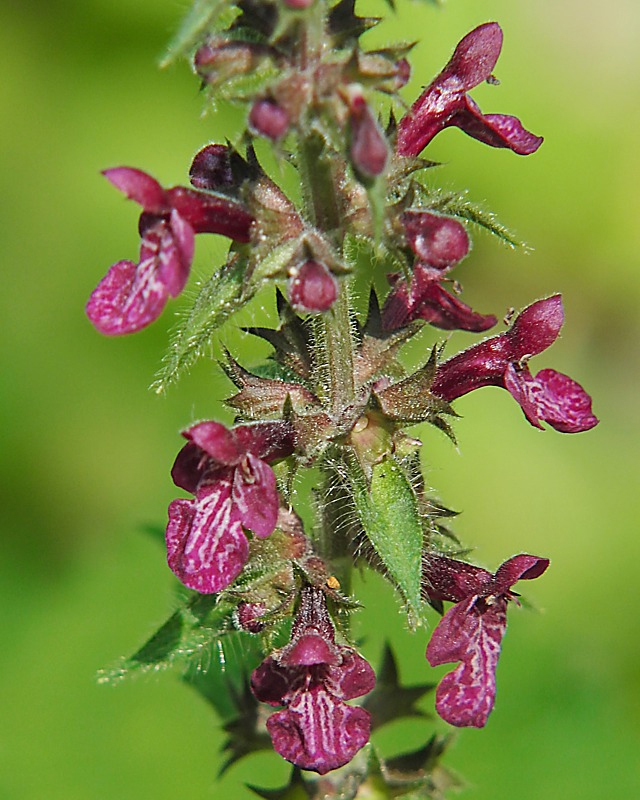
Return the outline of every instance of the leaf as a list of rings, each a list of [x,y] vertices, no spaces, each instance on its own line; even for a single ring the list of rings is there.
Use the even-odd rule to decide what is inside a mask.
[[[191,51],[209,34],[228,27],[239,12],[229,0],[195,0],[191,9],[184,18],[177,32],[170,42],[160,62],[160,67],[163,68],[173,63],[183,55],[190,55]]]
[[[514,249],[519,248],[530,250],[529,246],[498,220],[494,213],[484,209],[481,205],[467,199],[464,195],[446,194],[436,194],[435,198],[430,192],[429,197],[430,208],[471,222],[483,228],[496,236],[502,241]]]
[[[347,471],[357,512],[365,532],[375,551],[405,600],[409,612],[410,624],[415,627],[421,624],[422,605],[420,592],[423,533],[417,498],[400,464],[392,457],[388,457],[380,463],[373,466],[370,487],[356,458],[352,459]]]
[[[163,393],[204,354],[211,344],[213,336],[217,329],[256,292],[259,284],[254,282],[249,288],[245,287],[246,262],[243,258],[236,256],[203,285],[192,307],[183,321],[177,325],[173,332],[169,349],[163,360],[163,364],[150,388],[159,394]]]
[[[173,614],[148,640],[144,645],[131,656],[122,658],[112,666],[98,672],[98,683],[117,683],[125,678],[137,674],[162,671],[171,667],[178,662],[186,664],[188,660],[203,653],[211,643],[223,636],[229,629],[231,611],[235,604],[227,602],[219,602],[215,595],[195,595]]]

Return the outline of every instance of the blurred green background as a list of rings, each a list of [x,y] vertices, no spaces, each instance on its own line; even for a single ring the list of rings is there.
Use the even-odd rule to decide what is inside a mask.
[[[95,670],[134,649],[172,609],[174,584],[157,544],[139,529],[147,523],[164,523],[166,506],[175,494],[168,471],[180,443],[178,431],[196,417],[228,418],[218,401],[230,388],[214,364],[202,364],[164,399],[147,391],[181,300],[172,304],[157,324],[132,338],[102,339],[83,317],[84,302],[111,262],[137,255],[136,213],[97,173],[108,165],[138,165],[168,185],[184,182],[192,154],[205,142],[222,140],[239,129],[239,112],[226,110],[204,117],[196,82],[184,65],[161,72],[154,65],[186,4],[177,0],[5,0],[0,5],[0,145],[2,294],[2,510],[0,704],[0,798],[10,800],[168,800],[177,796],[249,798],[241,783],[282,784],[288,769],[271,754],[257,755],[216,783],[221,737],[206,705],[171,674],[106,689],[95,684]],[[462,731],[447,761],[467,779],[469,800],[640,797],[640,670],[638,486],[639,245],[640,6],[633,0],[589,4],[575,0],[450,0],[441,8],[399,0],[399,15],[370,35],[371,45],[394,38],[419,39],[407,100],[442,67],[459,38],[482,21],[497,19],[505,30],[505,46],[496,71],[503,85],[479,87],[473,95],[484,110],[515,114],[546,140],[538,154],[527,159],[482,146],[452,128],[436,138],[427,155],[447,163],[432,179],[441,185],[468,189],[536,248],[531,254],[511,252],[485,236],[476,236],[474,256],[458,270],[468,302],[480,311],[505,311],[559,290],[565,297],[567,322],[563,338],[532,367],[554,366],[581,381],[594,397],[601,425],[589,434],[567,436],[531,428],[506,392],[487,388],[458,402],[459,453],[435,430],[423,431],[429,465],[428,480],[445,503],[463,511],[455,530],[477,548],[475,559],[493,570],[507,556],[524,551],[551,557],[552,569],[526,593],[542,614],[511,609],[496,708],[485,731]],[[365,642],[365,654],[376,660],[384,635],[400,647],[402,675],[408,683],[433,678],[424,658],[425,635],[408,636],[392,598],[369,579],[362,590],[378,626]],[[205,276],[223,251],[223,243],[199,240],[196,275]],[[426,735],[423,722],[404,731],[416,744]],[[458,335],[449,352],[474,338]],[[243,320],[262,314],[258,302]]]

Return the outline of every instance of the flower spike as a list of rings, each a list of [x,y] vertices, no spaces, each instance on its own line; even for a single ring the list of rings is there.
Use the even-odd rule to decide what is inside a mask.
[[[397,153],[403,156],[417,156],[438,132],[449,126],[456,126],[469,135],[490,146],[508,148],[519,155],[527,155],[536,151],[544,139],[527,131],[516,117],[496,114],[483,115],[476,103],[466,93],[490,77],[501,50],[503,37],[501,28],[496,22],[490,22],[479,26],[464,37],[459,43],[452,57],[441,73],[434,79],[398,124]]]

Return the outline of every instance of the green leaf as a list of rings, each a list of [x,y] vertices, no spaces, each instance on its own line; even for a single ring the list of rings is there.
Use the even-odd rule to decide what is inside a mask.
[[[246,262],[243,258],[237,257],[232,259],[208,281],[203,285],[191,309],[173,331],[171,343],[160,370],[151,386],[151,390],[162,393],[196,362],[210,348],[215,331],[256,292],[259,284],[254,282],[247,288],[245,284]]]
[[[169,618],[149,639],[144,645],[131,656],[122,658],[112,666],[98,672],[98,682],[115,684],[132,675],[161,671],[171,667],[176,663],[186,664],[192,658],[201,656],[215,641],[228,632],[231,612],[235,604],[227,602],[219,602],[215,595],[198,595],[193,597],[173,613]]]
[[[208,34],[227,28],[239,13],[230,0],[195,0],[191,9],[184,18],[176,34],[170,42],[160,62],[160,67],[164,68],[174,62],[183,55],[188,56],[191,52]]]
[[[366,534],[386,570],[401,593],[408,609],[411,626],[421,625],[421,565],[423,541],[423,531],[417,498],[403,469],[393,457],[388,457],[380,463],[373,466],[370,487],[358,462],[354,457],[348,467],[348,478],[351,484],[356,510]]]

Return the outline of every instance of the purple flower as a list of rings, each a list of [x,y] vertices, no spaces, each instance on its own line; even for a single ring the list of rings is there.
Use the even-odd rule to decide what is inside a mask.
[[[252,674],[251,685],[254,694],[259,701],[285,708],[271,715],[266,724],[275,749],[282,757],[301,768],[324,774],[345,764],[369,741],[371,715],[364,709],[347,705],[344,701],[362,696],[374,688],[375,676],[369,664],[351,647],[336,644],[334,627],[327,610],[324,594],[318,587],[306,587],[302,589],[299,611],[293,624],[290,642],[278,653],[267,658]]]
[[[469,241],[465,228],[457,220],[423,211],[404,211],[400,219],[403,226],[406,240],[417,259],[410,284],[396,275],[390,276],[393,287],[386,300],[383,310],[383,324],[386,330],[395,330],[416,319],[422,319],[439,328],[447,330],[459,329],[478,332],[492,327],[497,321],[495,316],[479,314],[445,290],[441,283],[450,269],[467,255],[469,248]]]
[[[455,603],[447,612],[434,630],[425,654],[431,666],[460,661],[459,665],[442,679],[436,691],[436,709],[444,720],[457,727],[483,727],[494,705],[496,686],[495,673],[503,636],[506,630],[506,611],[508,602],[517,596],[510,589],[517,581],[538,578],[547,568],[550,560],[520,553],[502,564],[494,575],[481,568],[440,556],[429,557],[424,573],[426,594],[433,601],[451,601]]]
[[[494,22],[481,25],[465,36],[458,44],[451,59],[440,74],[430,84],[399,123],[396,149],[401,156],[417,156],[438,132],[449,126],[456,126],[472,137],[491,146],[508,148],[518,154],[527,155],[536,151],[544,139],[527,131],[516,117],[496,114],[483,115],[476,103],[466,93],[489,78],[500,54],[503,37],[500,26]]]
[[[541,422],[546,422],[560,432],[572,433],[588,430],[598,424],[598,420],[592,413],[591,398],[580,385],[567,376],[552,369],[546,369],[532,376],[527,365],[528,358],[547,349],[558,337],[564,318],[561,296],[556,295],[535,302],[521,312],[507,331],[477,344],[439,365],[430,392],[449,402],[479,387],[490,385],[505,387],[520,405],[528,421],[536,427],[542,428]]]
[[[104,171],[105,177],[128,197],[139,203],[143,209],[139,222],[139,231],[142,238],[139,263],[120,261],[113,265],[92,294],[86,306],[87,315],[97,330],[108,335],[120,335],[138,331],[154,321],[161,313],[169,296],[175,297],[182,291],[188,278],[194,251],[194,234],[199,233],[218,233],[240,242],[248,242],[253,218],[242,205],[228,198],[178,186],[166,190],[151,176],[139,170],[125,166]]]
[[[185,586],[205,594],[217,592],[229,585],[241,571],[248,557],[248,543],[242,528],[250,529],[258,538],[269,537],[276,525],[279,504],[275,475],[267,462],[290,455],[293,451],[293,435],[290,426],[283,422],[269,422],[241,425],[229,430],[219,423],[209,421],[196,424],[182,434],[189,440],[179,453],[172,470],[172,477],[176,485],[196,495],[193,500],[177,499],[170,504],[166,540],[169,566]]]
[[[333,304],[337,298],[339,289],[337,281],[325,264],[311,259],[304,262],[294,270],[290,280],[288,289],[289,299],[293,308],[303,312],[323,312],[328,310]]]

